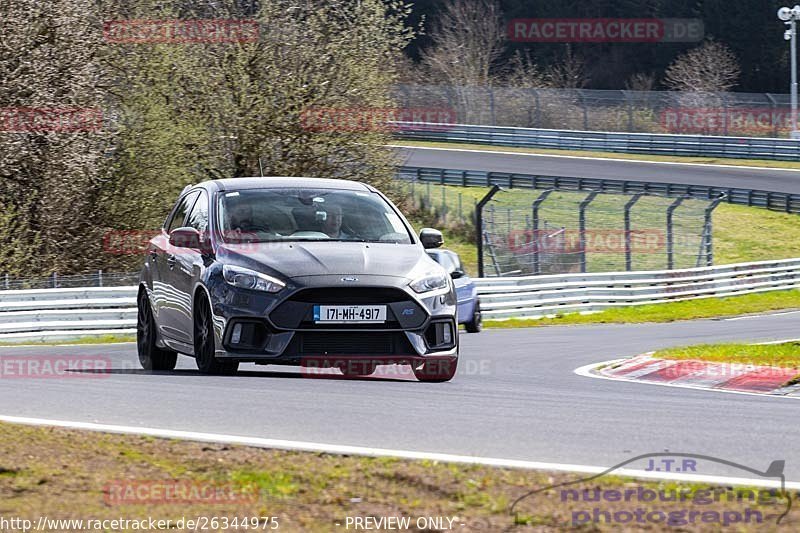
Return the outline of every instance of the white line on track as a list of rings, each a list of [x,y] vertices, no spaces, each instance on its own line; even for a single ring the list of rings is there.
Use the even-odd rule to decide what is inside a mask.
[[[765,342],[755,343],[752,345],[775,345],[788,343],[793,342],[800,342],[800,339],[794,338],[790,339],[785,339]]]
[[[242,436],[129,426],[0,415],[0,421],[10,423],[27,425],[56,427],[122,434],[146,435],[154,437],[229,444],[275,449],[346,455],[356,455],[376,457],[391,457],[415,460],[427,460],[498,467],[593,474],[598,474],[606,471],[609,467],[541,462],[401,450],[283,440]],[[628,476],[645,479],[658,479],[679,480],[692,482],[767,487],[780,487],[779,481],[767,479],[685,474],[674,472],[658,472],[630,469],[613,470],[612,475]],[[786,482],[786,489],[800,489],[800,482]]]
[[[577,368],[573,372],[579,376],[597,379],[602,379],[612,381],[621,381],[629,383],[688,389],[713,393],[721,393],[754,396],[765,398],[800,400],[800,396],[776,395],[721,389],[717,389],[695,385],[675,383],[646,381],[634,379],[627,379],[623,377],[613,377],[602,375],[592,371],[600,366],[605,366],[623,361],[628,359],[616,359],[604,362],[594,363]]]
[[[794,311],[778,312],[774,312],[762,314],[751,315],[747,315],[729,318],[722,318],[721,321],[734,321],[752,319],[768,317],[775,316],[779,316],[796,314],[800,313],[800,310],[792,310]]]
[[[661,165],[709,167],[731,169],[762,170],[800,173],[800,169],[790,168],[765,167],[755,166],[732,165],[712,163],[698,163],[682,162],[660,161],[633,159],[581,156],[550,154],[543,154],[509,151],[456,148],[428,147],[390,144],[386,147],[422,150],[460,152],[470,152],[490,154],[524,156],[532,157],[572,159],[598,161],[607,161],[627,163],[637,163]]]

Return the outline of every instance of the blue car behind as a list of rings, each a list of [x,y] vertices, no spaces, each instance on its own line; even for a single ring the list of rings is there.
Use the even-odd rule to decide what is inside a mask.
[[[482,319],[477,287],[473,281],[466,273],[462,266],[459,256],[453,251],[442,249],[429,249],[426,253],[449,272],[455,285],[457,300],[457,311],[458,323],[464,325],[467,332],[474,333],[481,331],[482,325]]]

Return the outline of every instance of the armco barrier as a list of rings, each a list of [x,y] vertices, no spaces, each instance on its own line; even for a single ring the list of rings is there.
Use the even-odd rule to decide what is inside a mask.
[[[739,295],[752,293],[800,288],[800,259],[789,259],[677,270],[628,272],[614,273],[550,275],[509,278],[485,278],[476,280],[484,316],[488,319],[533,318],[576,312],[595,312],[610,308]]]
[[[135,332],[136,318],[136,286],[123,287],[16,290],[0,291],[0,343],[65,339],[87,335],[130,334]]]
[[[487,187],[495,185],[507,188],[528,188],[544,190],[549,189],[568,191],[594,191],[616,194],[633,194],[642,193],[672,197],[688,197],[707,200],[719,198],[728,203],[763,208],[790,213],[800,213],[800,195],[795,194],[748,189],[644,181],[552,176],[423,167],[404,166],[398,169],[397,178],[446,185]]]
[[[397,122],[395,136],[402,139],[441,142],[460,142],[500,146],[523,147],[660,155],[782,160],[800,160],[800,141],[791,139],[666,134],[629,133],[538,129],[452,124]]]
[[[678,270],[587,274],[576,274],[476,279],[484,315],[488,319],[535,318],[577,312],[595,312],[610,308],[718,297],[800,288],[800,258]],[[0,342],[12,342],[113,333],[134,333],[136,321],[136,286],[110,289],[50,289],[26,291],[0,291]]]

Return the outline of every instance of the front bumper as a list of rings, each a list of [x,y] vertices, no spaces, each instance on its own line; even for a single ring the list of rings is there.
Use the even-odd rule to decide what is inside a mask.
[[[210,291],[217,341],[217,358],[271,364],[302,365],[311,360],[317,365],[326,360],[356,359],[376,362],[417,364],[431,358],[455,358],[458,353],[458,335],[455,294],[452,288],[420,295],[415,293],[407,286],[409,280],[382,276],[359,276],[358,284],[344,281],[341,276],[295,277],[285,290],[276,295],[233,287],[223,282],[214,284]],[[326,305],[387,305],[387,321],[381,324],[316,324],[313,319],[313,306]]]

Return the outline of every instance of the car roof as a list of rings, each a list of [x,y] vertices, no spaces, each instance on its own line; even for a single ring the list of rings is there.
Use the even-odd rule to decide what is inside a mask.
[[[192,187],[192,189],[199,187],[212,191],[233,191],[251,189],[286,188],[329,189],[364,191],[375,191],[375,189],[367,184],[350,180],[323,178],[299,177],[250,177],[230,178],[207,181]]]

